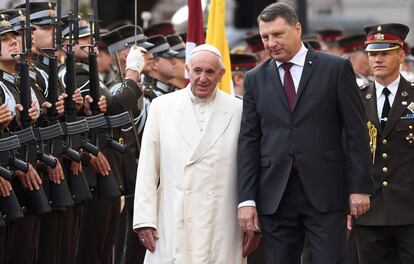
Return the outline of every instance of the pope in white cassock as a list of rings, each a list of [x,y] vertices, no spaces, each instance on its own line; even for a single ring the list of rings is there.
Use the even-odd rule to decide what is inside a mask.
[[[212,45],[205,44],[197,47],[191,52],[189,63],[186,67],[190,77],[190,83],[185,89],[156,98],[152,102],[143,136],[140,158],[138,168],[135,195],[133,228],[138,234],[140,241],[147,249],[144,264],[232,264],[247,263],[243,255],[243,236],[237,221],[236,164],[237,143],[242,113],[242,101],[219,90],[216,86],[225,72],[220,52]]]

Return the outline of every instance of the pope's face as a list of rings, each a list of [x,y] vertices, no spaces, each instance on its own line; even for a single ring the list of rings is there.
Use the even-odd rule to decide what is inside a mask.
[[[190,63],[185,66],[189,74],[191,89],[192,93],[196,96],[200,98],[206,98],[210,96],[221,79],[224,74],[225,70],[221,68],[218,59],[217,55],[211,52],[207,51],[200,51],[193,54],[190,58]]]

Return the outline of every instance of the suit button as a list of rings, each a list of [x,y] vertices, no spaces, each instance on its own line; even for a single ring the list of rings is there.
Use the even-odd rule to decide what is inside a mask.
[[[413,125],[409,125],[409,129],[413,129]]]
[[[388,186],[388,182],[387,181],[383,181],[382,185],[384,186],[382,187],[387,187]]]
[[[382,142],[382,144],[385,144],[383,145],[387,144],[388,140],[387,142],[387,139],[383,139]]]
[[[382,171],[385,173],[388,172],[388,168],[387,167],[383,167]]]
[[[388,157],[387,153],[382,153],[382,158],[385,159]]]

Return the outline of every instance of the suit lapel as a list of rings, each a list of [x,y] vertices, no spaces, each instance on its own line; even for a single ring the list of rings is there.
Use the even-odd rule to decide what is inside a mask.
[[[376,93],[375,85],[373,84],[367,88],[368,90],[363,99],[364,101],[365,99],[366,110],[367,116],[369,120],[371,120],[377,129],[377,133],[382,134],[382,130],[379,119],[378,120]]]
[[[181,98],[181,102],[175,110],[174,113],[174,117],[176,126],[179,132],[183,138],[193,151],[196,147],[200,138],[201,133],[197,119],[195,115],[194,111],[189,94],[189,88],[184,88],[186,89],[182,91],[183,95]]]
[[[304,66],[299,84],[299,86],[297,92],[296,103],[295,110],[300,101],[301,96],[303,93],[312,75],[313,69],[315,68],[317,61],[317,55],[313,51],[311,48],[309,48],[307,54],[304,64]]]
[[[206,126],[197,145],[189,162],[187,165],[195,162],[201,158],[217,141],[227,128],[232,117],[232,113],[225,109],[224,95],[222,91],[218,90],[216,96],[210,116]]]
[[[389,114],[388,119],[384,128],[383,135],[383,137],[386,137],[390,132],[403,113],[407,109],[407,105],[402,105],[402,101],[410,102],[412,99],[412,92],[410,86],[410,84],[402,77],[401,77],[398,89],[396,94]],[[408,96],[405,98],[401,95],[405,92]]]
[[[273,86],[277,95],[277,96],[284,106],[288,112],[291,112],[288,102],[286,94],[284,90],[284,86],[282,84],[279,73],[276,63],[273,59],[270,59],[268,63],[267,71],[267,75],[269,79],[269,83]]]

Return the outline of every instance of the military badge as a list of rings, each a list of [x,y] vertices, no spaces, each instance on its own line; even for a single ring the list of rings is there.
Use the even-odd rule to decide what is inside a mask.
[[[407,91],[403,91],[401,94],[402,98],[408,98],[408,96],[409,96]]]
[[[377,34],[376,33],[374,37],[375,39],[376,40],[384,40],[384,34],[378,33]]]
[[[402,103],[401,101],[402,105],[407,105],[408,104],[407,101],[402,101]]]
[[[407,109],[411,111],[413,114],[414,112],[414,102],[411,102],[407,107]]]
[[[377,31],[381,31],[382,29],[381,25],[380,25],[377,27]]]
[[[372,94],[370,93],[368,94],[367,94],[365,98],[368,100],[370,100],[372,98]]]

